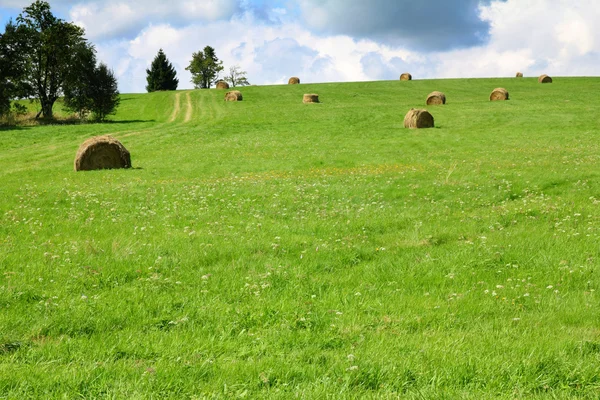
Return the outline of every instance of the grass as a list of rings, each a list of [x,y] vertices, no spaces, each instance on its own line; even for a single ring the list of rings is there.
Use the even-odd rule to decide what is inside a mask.
[[[224,103],[224,91],[211,90],[125,95],[113,123],[11,128],[0,133],[0,398],[417,398],[597,398],[600,387],[599,241],[600,229],[600,106],[591,100],[600,88],[600,78],[556,78],[550,86],[515,78],[324,84],[243,88],[244,102]],[[80,142],[99,134],[113,134],[131,151],[134,169],[73,173],[73,159]],[[402,127],[404,115],[411,107],[421,107],[429,91],[445,91],[449,104],[429,107],[436,120],[436,129],[408,131]],[[504,87],[511,93],[509,102],[488,102],[488,95],[496,87]],[[322,104],[302,105],[302,93],[319,93]]]

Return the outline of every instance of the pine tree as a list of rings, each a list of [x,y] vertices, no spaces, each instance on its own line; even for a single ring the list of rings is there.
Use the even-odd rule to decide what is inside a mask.
[[[146,70],[147,74],[147,82],[146,91],[151,92],[162,90],[176,90],[179,82],[176,76],[176,72],[172,65],[168,60],[162,49],[160,49],[157,55],[154,59],[151,65],[151,68]]]

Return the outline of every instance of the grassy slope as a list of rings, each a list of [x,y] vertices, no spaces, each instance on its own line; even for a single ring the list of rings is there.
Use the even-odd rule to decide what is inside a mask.
[[[598,78],[557,78],[552,85],[539,85],[532,79],[492,79],[330,84],[244,88],[242,103],[223,103],[221,90],[125,95],[114,124],[37,127],[0,131],[0,397],[149,397],[283,397],[436,397],[491,398],[596,396],[600,385],[600,318],[598,312],[598,240],[600,232],[599,139],[600,106],[591,100],[600,88]],[[117,136],[131,152],[135,170],[72,172],[73,158],[79,144],[90,136],[107,133]],[[404,114],[436,89],[446,92],[448,105],[429,108],[436,120],[436,129],[416,131],[402,129]],[[509,89],[511,101],[490,103],[487,95],[498,85]],[[323,104],[302,105],[302,93],[319,92]],[[179,96],[179,113],[172,113]]]

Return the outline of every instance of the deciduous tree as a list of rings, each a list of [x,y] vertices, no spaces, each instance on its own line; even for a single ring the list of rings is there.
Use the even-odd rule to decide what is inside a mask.
[[[206,46],[203,51],[193,53],[191,62],[190,63],[186,70],[190,71],[192,75],[192,82],[196,88],[204,89],[209,88],[213,84],[219,80],[219,73],[223,70],[222,61],[217,58],[215,51],[215,49],[210,46]]]
[[[71,80],[82,57],[88,57],[95,50],[84,37],[84,30],[74,24],[66,22],[54,16],[48,3],[38,0],[29,6],[17,17],[15,29],[5,31],[5,35],[11,36],[20,54],[24,57],[23,68],[23,77],[18,85],[22,96],[38,98],[41,106],[40,114],[48,118],[53,118],[53,106],[56,100],[61,96],[66,83]]]
[[[234,87],[239,86],[246,86],[250,85],[246,77],[247,71],[242,71],[240,67],[238,65],[230,67],[228,75],[224,79],[228,82]]]

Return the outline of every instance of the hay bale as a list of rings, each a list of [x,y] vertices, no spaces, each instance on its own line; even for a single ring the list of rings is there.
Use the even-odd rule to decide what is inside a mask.
[[[91,138],[85,141],[79,148],[77,152],[74,164],[75,171],[83,171],[107,169],[131,168],[131,160],[129,151],[117,140],[111,136],[105,135]]]
[[[444,93],[438,91],[434,91],[428,95],[426,102],[427,105],[441,105],[446,104],[446,97]]]
[[[492,92],[490,96],[490,101],[500,101],[509,100],[509,94],[507,90],[503,88],[497,88],[492,91]]]
[[[415,128],[419,129],[424,128],[434,128],[434,119],[432,115],[428,111],[424,109],[416,109],[412,108],[406,115],[404,121],[404,128]]]
[[[303,103],[319,103],[319,95],[317,94],[304,94],[303,99]]]
[[[551,83],[553,82],[552,78],[545,74],[543,74],[538,78],[538,82],[541,83]]]
[[[242,101],[243,99],[243,97],[240,91],[235,90],[233,91],[227,92],[225,96],[225,101]]]
[[[412,75],[409,73],[402,73],[400,77],[400,81],[408,81],[412,80]]]
[[[219,81],[218,83],[217,81],[216,88],[219,89],[229,89],[230,87],[228,83],[224,81]]]
[[[300,84],[300,79],[297,77],[293,77],[289,78],[288,84]]]
[[[516,75],[517,78],[523,78],[523,73],[521,72],[517,72]]]

